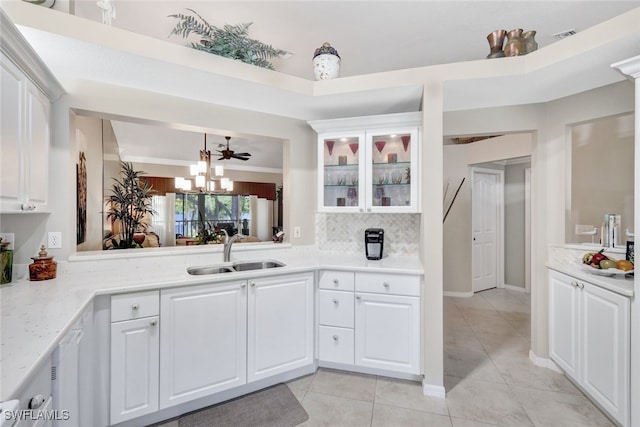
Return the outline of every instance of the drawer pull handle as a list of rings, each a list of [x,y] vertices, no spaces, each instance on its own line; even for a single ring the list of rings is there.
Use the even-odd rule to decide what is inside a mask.
[[[390,285],[388,282],[383,282],[383,286],[388,289]]]
[[[332,300],[335,305],[338,305],[339,304],[339,300],[335,298]]]
[[[158,320],[154,320],[150,322],[150,326],[156,326],[158,322],[156,321]]]
[[[338,341],[339,340],[339,336],[337,335],[333,335],[333,339],[334,341]]]
[[[333,279],[333,281],[334,285],[338,286],[339,282],[339,280],[337,279]]]
[[[356,296],[356,300],[360,301],[361,300],[361,296]]]
[[[132,306],[132,310],[138,310],[139,308],[139,304],[135,303],[137,304],[133,304]]]
[[[253,287],[255,287],[256,283],[255,285],[255,282],[250,282],[250,286]]]
[[[240,287],[243,289],[246,288],[246,284],[243,283]]]
[[[577,285],[579,289],[583,289],[584,288],[584,284],[580,283],[577,283]]]

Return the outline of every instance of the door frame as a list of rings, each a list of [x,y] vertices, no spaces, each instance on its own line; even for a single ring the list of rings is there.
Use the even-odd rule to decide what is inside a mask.
[[[532,206],[531,199],[532,167],[525,168],[525,244],[525,293],[531,294],[531,210]]]
[[[504,169],[493,169],[476,166],[470,166],[471,184],[471,242],[473,242],[474,218],[473,194],[475,186],[475,173],[481,173],[497,175],[497,213],[496,222],[497,226],[496,247],[496,288],[504,288]],[[473,265],[475,265],[473,257],[473,249],[471,252],[472,260],[471,274],[472,286],[472,293],[476,292],[473,281]]]

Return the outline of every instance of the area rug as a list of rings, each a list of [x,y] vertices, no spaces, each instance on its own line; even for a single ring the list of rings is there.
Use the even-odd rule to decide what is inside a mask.
[[[292,427],[302,423],[308,419],[308,415],[297,399],[285,384],[279,384],[265,389],[196,411],[181,416],[178,420],[178,427]]]

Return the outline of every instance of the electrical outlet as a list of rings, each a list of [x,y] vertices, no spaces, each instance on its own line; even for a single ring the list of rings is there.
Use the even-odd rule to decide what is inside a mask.
[[[301,227],[299,226],[294,226],[293,232],[294,236],[292,237],[296,238],[300,238],[301,236]]]
[[[47,248],[52,249],[57,249],[62,248],[62,236],[61,232],[48,232],[48,235]]]
[[[15,239],[15,233],[0,233],[0,238],[2,238],[2,241],[6,242],[6,241],[10,242],[10,245],[6,248],[12,250],[14,249]]]

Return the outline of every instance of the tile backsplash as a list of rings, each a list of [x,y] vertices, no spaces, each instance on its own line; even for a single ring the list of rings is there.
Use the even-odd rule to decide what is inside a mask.
[[[364,230],[368,228],[384,228],[385,235],[384,246],[386,255],[393,256],[402,256],[406,255],[417,256],[419,248],[420,214],[397,214],[357,213],[348,214],[338,213],[317,213],[315,222],[316,238],[316,244],[320,250],[333,251],[339,251],[349,253],[364,253]]]

